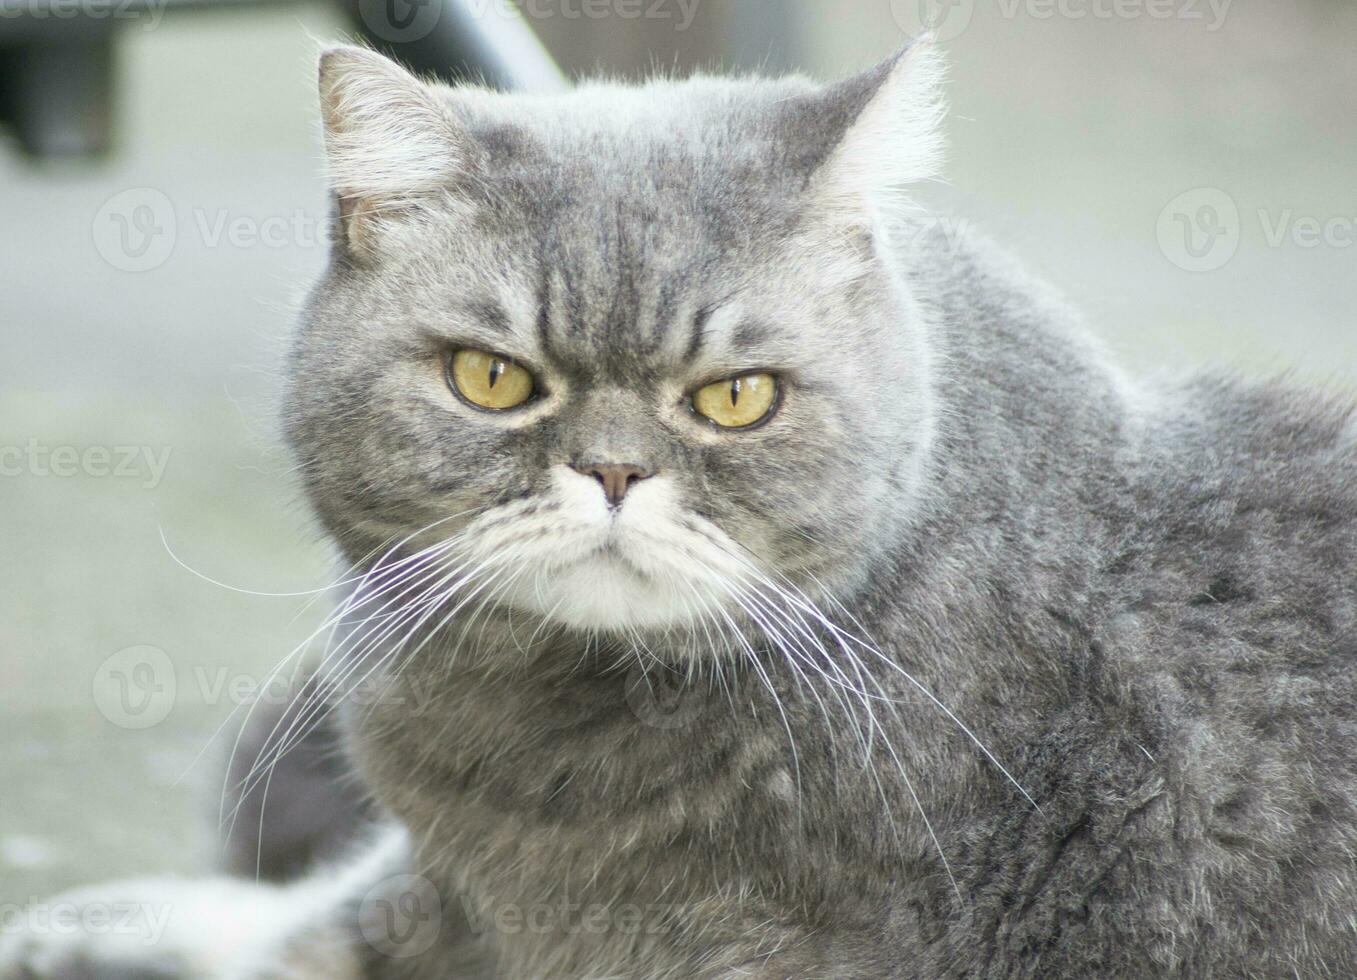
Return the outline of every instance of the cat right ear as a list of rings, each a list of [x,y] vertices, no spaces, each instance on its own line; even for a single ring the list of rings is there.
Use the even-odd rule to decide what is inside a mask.
[[[330,184],[338,202],[337,234],[345,251],[357,259],[371,258],[381,223],[421,208],[422,203],[446,190],[458,174],[464,155],[458,126],[436,90],[384,56],[360,47],[342,46],[323,51],[319,64],[319,89]]]
[[[946,64],[931,35],[924,35],[874,68],[828,89],[811,104],[819,116],[842,130],[815,178],[821,212],[853,222],[875,213],[889,222],[894,214],[913,211],[909,193],[916,184],[934,178],[940,173],[945,147],[941,124],[946,113],[942,87]]]

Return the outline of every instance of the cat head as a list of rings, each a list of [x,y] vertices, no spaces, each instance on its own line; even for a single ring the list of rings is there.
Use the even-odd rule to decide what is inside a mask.
[[[393,546],[430,548],[451,583],[468,595],[569,628],[600,632],[696,630],[722,616],[747,614],[751,590],[782,582],[841,593],[863,583],[898,543],[917,504],[933,429],[927,325],[893,259],[912,186],[935,175],[939,157],[939,61],[930,44],[918,43],[854,79],[823,87],[800,78],[660,80],[637,87],[590,83],[558,96],[527,96],[424,83],[372,51],[340,47],[322,55],[319,84],[335,210],[331,264],[308,302],[291,367],[288,428],[311,499],[327,528],[355,563]]]

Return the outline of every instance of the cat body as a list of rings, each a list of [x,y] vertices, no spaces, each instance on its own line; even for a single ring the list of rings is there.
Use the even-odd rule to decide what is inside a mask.
[[[316,512],[355,568],[331,683],[377,692],[343,708],[350,758],[392,826],[361,856],[282,890],[288,914],[215,969],[169,968],[172,975],[227,977],[556,978],[1337,977],[1357,974],[1357,454],[1353,407],[1281,385],[1215,377],[1133,382],[1114,368],[1059,299],[977,235],[946,238],[904,196],[936,167],[936,57],[921,45],[844,84],[701,80],[533,99],[427,88],[366,51],[339,50],[321,68],[337,213],[335,259],[310,301],[294,360],[289,429]],[[444,356],[471,347],[533,369],[533,396],[505,412],[476,406]],[[692,415],[689,392],[753,372],[777,379],[778,396],[757,423],[722,429]],[[34,942],[11,958],[99,961],[99,950]],[[615,494],[600,469],[620,464],[631,474]]]
[[[538,908],[549,927],[535,933],[512,917],[499,946],[501,976],[791,977],[1338,976],[1357,965],[1351,908],[1357,772],[1344,746],[1353,715],[1353,583],[1357,461],[1341,442],[1351,412],[1275,386],[1206,379],[1141,391],[1132,404],[1122,383],[1058,329],[1062,314],[985,269],[995,256],[948,255],[947,266],[1004,311],[1000,317],[950,299],[969,352],[985,344],[1010,366],[939,391],[946,491],[917,521],[920,549],[875,580],[871,596],[841,612],[971,728],[1033,798],[1030,803],[948,715],[895,670],[862,655],[882,702],[855,698],[856,674],[828,683],[808,664],[766,667],[775,696],[755,673],[723,687],[699,679],[685,687],[681,727],[637,723],[635,671],[581,672],[581,642],[541,643],[531,671],[469,668],[442,684],[443,658],[402,665],[388,708],[365,709],[357,733],[361,771],[416,838],[434,842],[416,857],[488,933],[504,910]],[[425,706],[447,737],[400,720],[421,689],[441,692]],[[640,913],[636,927],[583,928],[588,908]],[[1004,432],[970,421],[978,404],[1023,421]],[[870,712],[887,728],[862,765]],[[505,622],[503,657],[522,657]]]

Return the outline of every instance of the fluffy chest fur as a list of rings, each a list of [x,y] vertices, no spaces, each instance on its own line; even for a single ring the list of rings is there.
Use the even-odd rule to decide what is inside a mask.
[[[866,936],[879,931],[881,906],[897,888],[879,866],[885,850],[896,865],[917,836],[909,824],[888,830],[882,798],[861,781],[862,755],[815,734],[827,717],[793,689],[749,691],[746,678],[730,678],[723,689],[703,680],[684,687],[671,714],[650,698],[660,679],[618,671],[590,677],[562,676],[550,681],[462,676],[460,692],[428,702],[428,724],[444,732],[442,748],[431,758],[428,740],[404,738],[409,726],[386,728],[377,710],[364,728],[363,757],[383,788],[383,797],[425,845],[418,859],[493,937],[501,976],[610,976],[644,962],[647,976],[719,976],[794,952],[798,963],[817,962],[823,954],[806,945],[822,920]],[[862,813],[855,834],[830,830]],[[399,685],[420,683],[414,670]],[[831,713],[833,724],[850,722]]]

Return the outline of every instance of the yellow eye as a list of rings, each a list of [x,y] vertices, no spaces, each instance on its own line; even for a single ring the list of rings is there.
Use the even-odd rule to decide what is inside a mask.
[[[776,379],[768,373],[755,373],[721,380],[703,387],[693,395],[692,404],[695,411],[723,428],[739,429],[752,426],[770,417],[776,407],[778,388]]]
[[[459,395],[474,406],[492,410],[507,410],[521,405],[531,397],[534,391],[534,379],[528,371],[504,357],[478,350],[459,350],[453,354],[449,368],[450,381]]]

